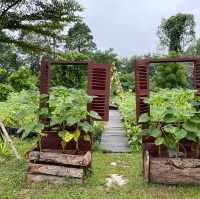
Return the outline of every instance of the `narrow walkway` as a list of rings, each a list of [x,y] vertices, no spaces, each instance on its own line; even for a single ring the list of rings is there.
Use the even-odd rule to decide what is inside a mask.
[[[128,139],[126,136],[125,131],[123,128],[119,113],[117,110],[110,110],[110,117],[109,121],[106,126],[102,135],[101,142],[101,146],[102,150],[106,152],[119,153],[127,153],[131,151],[129,146],[128,143]]]

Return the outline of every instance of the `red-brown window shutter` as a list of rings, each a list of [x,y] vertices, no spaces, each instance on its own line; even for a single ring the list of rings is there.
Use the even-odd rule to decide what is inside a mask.
[[[41,72],[40,77],[40,93],[43,94],[48,93],[48,91],[51,85],[50,86],[51,78],[51,70],[50,66],[51,67],[48,61],[48,60],[43,59],[41,63],[40,74]]]
[[[149,97],[149,64],[147,61],[143,60],[138,60],[137,62],[136,60],[135,77],[136,83],[135,87],[136,97],[136,108],[137,122],[138,122],[140,115],[144,113],[148,113],[150,112],[150,108],[149,104],[144,103],[143,100],[144,98]]]
[[[103,121],[108,121],[109,119],[109,105],[110,85],[110,72],[111,66],[107,64],[97,64],[93,62],[88,64],[88,95],[92,96],[96,96],[96,98],[94,98],[92,103],[88,105],[88,110],[90,111],[92,110],[97,112],[101,117]]]
[[[194,87],[197,91],[197,96],[200,96],[200,60],[196,60],[198,61],[194,62],[194,75],[193,73],[194,77]]]
[[[50,83],[51,81],[51,70],[50,66],[51,67],[48,61],[48,60],[43,59],[41,63],[40,70],[40,94],[44,94],[48,93],[49,89],[51,85]],[[49,119],[47,117],[41,116],[40,115],[40,119],[42,122],[43,123],[47,125],[49,123]],[[46,101],[47,100],[40,100],[40,107],[47,107],[48,105]]]

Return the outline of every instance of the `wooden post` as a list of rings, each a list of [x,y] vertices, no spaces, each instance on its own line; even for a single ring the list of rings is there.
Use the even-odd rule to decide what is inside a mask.
[[[0,119],[0,128],[1,128],[3,133],[5,137],[6,142],[8,142],[8,143],[11,147],[12,150],[15,155],[17,160],[21,160],[21,159],[17,151],[15,146],[12,141],[4,125],[2,121]]]

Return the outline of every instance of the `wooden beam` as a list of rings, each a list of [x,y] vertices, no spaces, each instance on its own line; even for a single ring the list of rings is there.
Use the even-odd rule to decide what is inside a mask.
[[[61,166],[52,165],[42,164],[36,164],[30,163],[29,165],[28,172],[32,174],[43,174],[55,176],[62,177],[67,177],[82,178],[80,179],[84,178],[84,168],[76,168]]]
[[[78,155],[64,154],[60,153],[46,152],[32,151],[28,153],[28,158],[30,161],[39,162],[45,162],[50,163],[67,165],[82,166],[86,166],[90,165],[92,158],[91,152],[89,151],[82,155]]]
[[[37,183],[42,182],[49,182],[55,184],[82,184],[83,182],[83,180],[82,179],[74,178],[59,177],[55,176],[46,175],[38,174],[36,175],[32,174],[28,174],[27,177],[27,182],[31,183],[33,182]]]

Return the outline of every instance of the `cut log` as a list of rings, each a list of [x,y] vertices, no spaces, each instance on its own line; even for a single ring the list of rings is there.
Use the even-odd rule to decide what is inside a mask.
[[[44,174],[56,176],[61,177],[69,177],[80,178],[84,178],[84,168],[76,168],[60,166],[51,165],[41,164],[31,164],[30,162],[28,172],[32,174]]]
[[[150,164],[149,163],[150,159],[149,155],[149,151],[145,151],[144,160],[144,180],[147,182],[149,182],[149,174]]]
[[[31,183],[33,182],[37,183],[42,182],[48,182],[56,184],[79,184],[83,183],[83,180],[82,179],[74,178],[59,177],[55,176],[47,175],[38,174],[36,175],[32,174],[28,174],[27,177],[27,182]]]
[[[91,152],[89,151],[82,155],[78,155],[64,154],[60,153],[46,152],[32,151],[28,153],[28,157],[29,161],[40,162],[45,162],[50,163],[67,165],[82,166],[86,166],[90,165],[92,157]]]
[[[157,158],[149,156],[149,165],[144,163],[145,171],[148,171],[148,166],[149,168],[149,181],[151,182],[167,184],[200,184],[200,160],[198,159],[188,159],[182,158],[184,159],[178,158]]]

